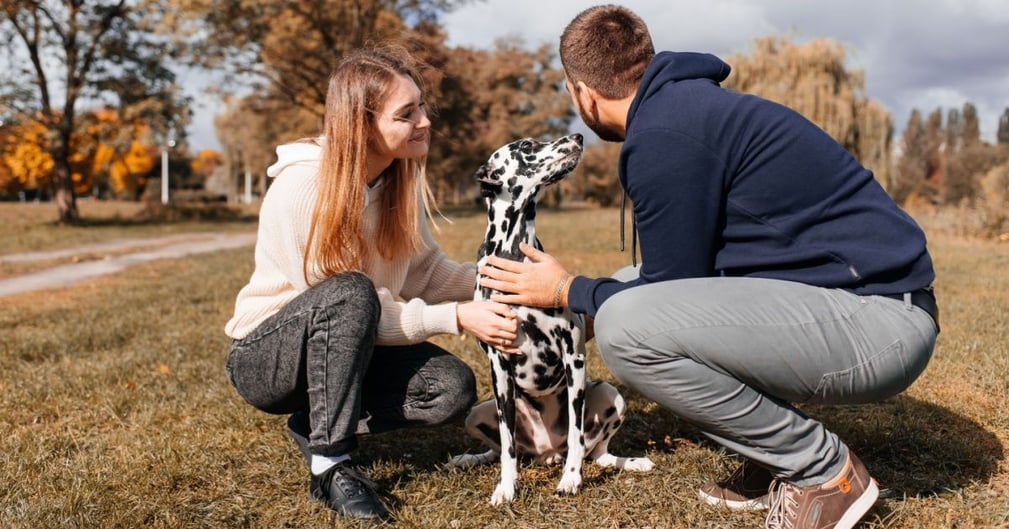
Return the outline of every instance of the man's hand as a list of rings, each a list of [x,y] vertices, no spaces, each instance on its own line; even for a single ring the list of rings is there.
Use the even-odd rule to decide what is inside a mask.
[[[484,277],[481,281],[482,286],[502,292],[491,296],[492,300],[504,303],[545,308],[566,305],[571,276],[555,258],[523,242],[519,248],[530,260],[526,262],[513,261],[495,256],[489,257],[486,265],[479,268],[479,273]]]

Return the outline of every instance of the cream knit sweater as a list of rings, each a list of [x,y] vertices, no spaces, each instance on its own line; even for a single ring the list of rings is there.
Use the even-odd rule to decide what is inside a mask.
[[[267,170],[268,175],[276,178],[266,194],[261,207],[255,254],[255,267],[248,284],[238,292],[234,315],[225,327],[225,332],[234,339],[245,337],[262,322],[308,288],[303,275],[303,260],[312,212],[318,189],[317,175],[321,148],[312,143],[296,143],[278,147],[278,161]],[[375,284],[382,307],[377,340],[379,345],[401,345],[418,343],[438,334],[459,334],[455,302],[472,299],[475,282],[475,265],[453,262],[441,251],[428,230],[426,219],[422,219],[422,237],[426,248],[409,260],[386,261],[375,251],[365,257],[363,271]],[[378,194],[382,191],[380,184],[369,189],[365,202],[363,229],[366,241],[373,241],[380,217]],[[318,283],[322,278],[315,275],[312,284]]]

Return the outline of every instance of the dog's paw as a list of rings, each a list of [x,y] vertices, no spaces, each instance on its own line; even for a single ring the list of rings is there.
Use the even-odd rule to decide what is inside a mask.
[[[580,473],[574,472],[565,472],[555,492],[558,495],[572,495],[577,494],[579,488],[582,481]]]
[[[510,485],[503,483],[499,483],[491,497],[490,502],[493,506],[499,506],[512,501],[514,497],[514,485]]]
[[[594,463],[603,467],[612,467],[620,470],[624,470],[640,472],[645,472],[653,470],[655,465],[648,457],[634,457],[628,458],[615,456],[609,453],[606,453],[595,459]]]
[[[637,458],[633,457],[631,458],[626,458],[622,469],[624,470],[642,472],[647,472],[654,469],[655,465],[649,458],[645,457]]]
[[[444,464],[446,468],[465,469],[490,463],[494,461],[497,457],[496,451],[491,450],[480,454],[464,454],[452,457],[449,461]]]

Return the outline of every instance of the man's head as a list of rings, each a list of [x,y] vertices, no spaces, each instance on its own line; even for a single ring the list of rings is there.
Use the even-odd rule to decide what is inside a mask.
[[[566,74],[568,87],[574,102],[586,124],[603,139],[609,141],[619,141],[623,139],[622,129],[618,131],[601,123],[593,107],[583,94],[578,93],[585,87],[595,91],[593,95],[606,100],[620,100],[633,96],[648,65],[655,55],[654,47],[646,25],[642,19],[625,7],[613,5],[604,5],[586,9],[575,17],[563,31],[560,41],[560,58]]]

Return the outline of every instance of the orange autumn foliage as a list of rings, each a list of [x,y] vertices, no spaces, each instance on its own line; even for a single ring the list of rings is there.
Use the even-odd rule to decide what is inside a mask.
[[[71,175],[75,194],[86,194],[94,188],[106,189],[116,196],[123,198],[135,198],[146,183],[146,176],[156,165],[157,151],[151,138],[150,127],[142,122],[122,126],[115,112],[111,110],[101,110],[89,114],[85,122],[71,138]],[[41,122],[32,120],[14,126],[7,131],[0,156],[0,189],[8,193],[24,190],[40,190],[51,191],[54,187],[52,180],[53,160],[45,126]]]
[[[0,155],[0,189],[34,190],[50,188],[50,179],[53,166],[53,159],[48,151],[46,139],[46,128],[40,122],[31,121],[15,125],[10,130],[3,145],[3,150]]]

